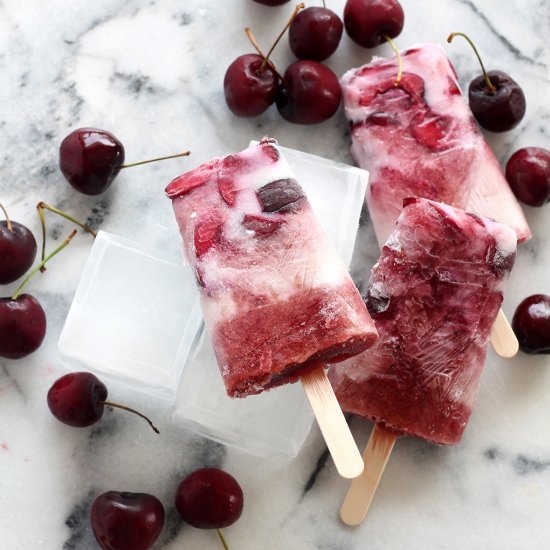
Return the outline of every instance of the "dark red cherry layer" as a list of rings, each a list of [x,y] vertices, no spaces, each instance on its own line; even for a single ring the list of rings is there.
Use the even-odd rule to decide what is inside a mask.
[[[21,294],[17,298],[5,297],[0,299],[0,357],[11,359],[19,359],[25,357],[38,349],[44,340],[46,329],[46,318],[44,310],[36,298],[28,294]]]
[[[241,515],[243,507],[243,492],[237,481],[229,474],[219,469],[211,468],[205,468],[196,471],[187,476],[178,486],[175,499],[175,506],[184,521],[198,528],[207,529],[218,529],[229,526],[237,521]]]
[[[224,93],[227,105],[234,114],[241,117],[254,117],[263,113],[275,100],[279,84],[279,78],[259,54],[246,54],[238,57],[227,69],[224,79]]]
[[[506,165],[506,177],[509,184],[516,197],[522,202],[531,206],[541,206],[550,201],[550,151],[539,147],[527,147],[517,151],[511,156]]]
[[[342,35],[343,29],[343,24],[341,20],[334,12],[327,8],[323,7],[310,7],[298,13],[292,22],[289,28],[289,41],[290,47],[295,56],[301,59],[308,59],[318,61],[322,61],[326,59],[336,51]]]
[[[373,48],[385,42],[387,37],[394,38],[401,33],[404,23],[404,14],[401,4],[396,0],[347,0],[344,10],[344,26],[351,39],[361,46],[368,48]]]
[[[162,504],[153,494],[110,491],[97,497],[92,505],[91,514],[91,524],[94,535],[98,543],[103,550],[147,550],[151,548],[161,533],[165,520],[165,512]]]
[[[0,284],[8,284],[20,278],[32,265],[36,256],[37,248],[37,243],[32,233],[26,226],[14,221],[2,220],[0,223]]]
[[[308,60],[300,60],[290,65],[284,75],[285,84],[281,86],[276,101],[277,108],[282,116],[289,122],[308,125],[322,122],[334,115],[339,106],[341,98],[341,91],[337,77],[329,68],[317,62]]]
[[[520,349],[526,353],[531,354],[546,354],[550,353],[550,296],[542,294],[535,294],[524,299],[517,307],[512,320],[512,327],[518,339]]]
[[[255,2],[268,6],[277,6],[282,5],[288,2],[290,0],[252,0]]]
[[[61,144],[59,155],[60,169],[67,180],[76,190],[88,195],[97,195],[106,191],[118,173],[124,162],[124,148],[121,142],[110,132],[95,128],[79,128],[68,135]]]
[[[487,75],[496,91],[489,90],[483,74],[472,80],[469,86],[469,105],[475,118],[483,128],[493,132],[504,132],[516,127],[522,119],[526,110],[526,103],[524,93],[518,84],[508,75],[500,70],[488,71]]]

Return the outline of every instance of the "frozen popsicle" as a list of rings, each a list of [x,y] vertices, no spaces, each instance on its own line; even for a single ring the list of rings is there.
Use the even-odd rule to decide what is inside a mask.
[[[264,140],[238,154],[212,160],[175,179],[165,190],[171,199],[184,244],[185,253],[196,275],[206,325],[210,333],[220,370],[229,396],[246,397],[299,379],[308,381],[306,391],[323,384],[328,389],[343,424],[338,428],[349,432],[323,369],[325,365],[358,354],[373,344],[377,337],[373,322],[346,268],[320,227],[305,195],[273,140]]]
[[[380,59],[360,68],[348,71],[341,79],[345,112],[350,123],[352,136],[352,153],[358,165],[370,172],[367,202],[379,245],[384,243],[392,231],[406,197],[422,197],[446,203],[507,224],[515,230],[519,243],[531,237],[531,233],[521,208],[510,189],[498,162],[479,129],[471,112],[459,89],[456,73],[441,47],[434,44],[423,44],[401,53],[403,73],[400,83],[396,85],[397,59]],[[504,316],[500,315],[492,342],[498,354],[508,357],[517,353],[517,341]]]
[[[374,432],[388,454],[396,435],[413,435],[438,444],[455,444],[459,442],[474,406],[491,329],[500,307],[505,286],[516,255],[516,234],[510,227],[441,203],[416,198],[406,200],[394,231],[384,246],[379,260],[372,271],[365,301],[379,331],[379,340],[369,351],[332,367],[329,376],[343,410],[374,421],[378,427]],[[355,509],[350,505],[342,513],[347,523],[359,522],[364,518],[354,516]],[[376,455],[376,445],[372,444],[370,453]],[[369,471],[370,483],[375,476]],[[383,468],[385,461],[381,460],[379,466]],[[366,473],[370,465],[365,461]]]

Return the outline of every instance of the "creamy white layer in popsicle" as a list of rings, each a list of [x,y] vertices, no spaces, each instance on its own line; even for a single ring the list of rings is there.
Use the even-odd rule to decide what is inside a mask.
[[[352,153],[358,165],[370,172],[367,201],[379,244],[383,245],[393,229],[404,199],[408,197],[422,197],[446,203],[505,223],[515,229],[519,243],[531,237],[531,233],[522,210],[510,189],[498,162],[479,129],[460,91],[455,71],[441,47],[434,44],[424,44],[402,52],[403,75],[399,84],[395,85],[398,70],[396,58],[377,60],[360,68],[348,71],[341,80],[345,113],[350,122],[352,137]]]
[[[376,330],[360,295],[354,285],[345,266],[321,229],[303,191],[274,141],[265,139],[261,143],[238,154],[212,160],[175,179],[167,188],[181,232],[187,257],[196,274],[206,324],[211,334],[219,366],[229,395],[243,397],[290,382],[325,363],[338,361],[362,352],[376,340]]]
[[[506,225],[473,215],[447,205],[423,199],[408,199],[391,236],[383,247],[381,257],[373,269],[366,298],[367,306],[379,333],[379,340],[367,352],[331,367],[329,377],[343,410],[370,419],[383,428],[399,434],[413,435],[438,444],[457,444],[460,439],[474,406],[491,328],[501,304],[506,283],[516,255],[516,233]]]

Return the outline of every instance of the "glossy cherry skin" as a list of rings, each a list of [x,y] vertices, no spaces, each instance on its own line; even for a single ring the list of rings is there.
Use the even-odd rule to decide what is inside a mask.
[[[506,177],[509,184],[516,197],[522,202],[531,206],[541,206],[550,201],[550,151],[539,147],[527,147],[517,151],[511,156],[506,165]]]
[[[91,523],[94,536],[103,550],[146,550],[152,547],[162,531],[165,520],[165,511],[161,502],[153,494],[110,491],[97,497],[92,505],[91,514]]]
[[[36,241],[31,231],[25,226],[17,222],[11,221],[12,230],[10,230],[5,219],[0,222],[0,284],[8,284],[20,278],[32,265],[36,256],[37,246]]]
[[[0,298],[0,357],[12,359],[20,359],[37,350],[43,342],[46,331],[46,318],[45,313],[37,299],[28,294],[22,294],[15,300],[8,297]]]
[[[108,391],[105,385],[94,375],[88,372],[75,372],[63,376],[54,382],[47,394],[47,401],[49,409],[58,420],[67,425],[77,427],[87,427],[97,422],[102,416],[104,412],[104,403],[107,398]]]
[[[276,105],[281,115],[289,122],[308,125],[322,122],[330,118],[338,109],[341,98],[341,91],[337,77],[329,68],[317,62],[308,60],[300,60],[290,65],[283,76],[287,85],[282,85],[277,96]]]
[[[550,296],[542,294],[537,294],[528,297],[521,302],[516,309],[512,321],[512,327],[519,342],[520,349],[526,353],[531,354],[546,354],[550,353]]]
[[[300,59],[308,59],[318,61],[323,61],[333,54],[337,48],[341,38],[343,30],[343,24],[340,18],[331,10],[323,7],[309,7],[298,13],[292,22],[289,28],[289,41],[290,47],[295,56]]]
[[[215,468],[205,468],[196,471],[187,476],[178,486],[175,499],[175,506],[184,521],[195,527],[205,529],[217,529],[229,526],[238,520],[242,512],[243,506],[243,493],[239,484],[230,474]]]
[[[106,191],[118,173],[124,162],[125,154],[123,144],[111,133],[102,129],[92,128],[81,128],[72,132],[62,141],[59,154],[59,162],[62,173],[70,184],[78,191],[87,195],[98,195]]]
[[[524,116],[526,109],[526,101],[522,90],[518,84],[504,72],[494,70],[487,73],[491,82],[497,90],[491,94],[482,75],[472,80],[469,86],[469,105],[475,118],[483,128],[496,133],[507,131],[517,126]]]
[[[274,103],[279,85],[279,79],[267,64],[260,73],[264,60],[259,54],[246,54],[238,57],[228,68],[224,78],[224,93],[227,105],[234,114],[241,117],[254,117],[263,113],[268,107]]]
[[[344,26],[351,39],[361,46],[367,48],[373,48],[385,42],[385,36],[395,38],[401,33],[404,23],[404,14],[401,4],[396,0],[348,0],[344,9]]]
[[[268,6],[278,6],[286,3],[290,0],[252,0],[254,1],[261,4]]]

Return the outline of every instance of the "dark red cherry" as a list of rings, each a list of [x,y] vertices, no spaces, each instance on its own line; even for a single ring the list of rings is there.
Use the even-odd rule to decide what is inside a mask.
[[[241,515],[243,507],[243,492],[237,481],[229,474],[221,470],[213,468],[205,468],[196,471],[187,476],[178,486],[175,499],[175,506],[184,521],[198,528],[207,529],[218,529],[229,526],[238,520]]]
[[[469,89],[469,105],[475,118],[482,127],[493,132],[502,132],[507,131],[517,126],[524,116],[526,109],[525,97],[521,88],[512,78],[502,71],[493,70],[486,73],[496,90],[491,92],[487,86],[484,76],[480,75],[470,82]]]
[[[159,433],[157,429],[147,417],[135,410],[119,404],[107,401],[108,391],[104,383],[91,373],[87,372],[75,372],[63,376],[54,382],[47,394],[47,401],[49,409],[58,420],[67,425],[75,427],[86,427],[98,422],[103,415],[105,405],[122,409],[137,415],[146,420],[155,432]]]
[[[92,505],[91,514],[91,523],[94,536],[103,550],[146,550],[152,547],[162,531],[165,520],[165,511],[161,502],[153,494],[110,491],[97,497]]]
[[[106,191],[120,170],[124,162],[124,148],[122,144],[114,135],[107,131],[95,128],[79,128],[68,135],[61,144],[59,155],[60,169],[67,180],[76,190],[88,195],[97,195]]]
[[[314,124],[322,122],[330,118],[338,109],[341,98],[341,91],[337,77],[329,68],[315,61],[301,60],[290,65],[283,76],[287,84],[281,86],[276,101],[277,107],[281,115],[290,122],[298,124]]]
[[[550,296],[542,294],[537,294],[528,297],[521,302],[516,309],[512,321],[512,327],[518,339],[520,349],[526,353],[531,354],[546,354],[550,353]]]
[[[539,147],[527,147],[517,151],[511,156],[506,165],[506,177],[509,184],[516,197],[522,202],[531,206],[541,206],[550,200],[550,151]]]
[[[32,265],[36,256],[37,244],[32,232],[25,226],[15,221],[2,220],[0,223],[0,284],[8,284],[20,278]]]
[[[322,61],[326,59],[336,51],[342,35],[343,29],[343,24],[341,20],[334,12],[327,8],[323,7],[310,7],[298,13],[292,22],[289,28],[289,41],[290,47],[295,56],[301,59],[309,59],[317,61]]]
[[[254,1],[261,4],[268,6],[278,6],[286,3],[290,0],[252,0]]]
[[[227,69],[224,79],[224,93],[227,105],[234,114],[241,117],[254,117],[263,113],[275,100],[280,80],[267,63],[264,66],[264,58],[257,54],[246,54],[238,57]]]
[[[20,359],[30,354],[38,349],[44,339],[46,331],[46,317],[43,309],[37,299],[28,294],[21,294],[16,299],[8,297],[0,298],[0,357],[11,359]]]
[[[403,8],[397,0],[347,0],[344,10],[344,26],[351,39],[361,46],[368,48],[373,48],[385,42],[387,37],[394,38],[401,33],[404,23],[404,15]]]

